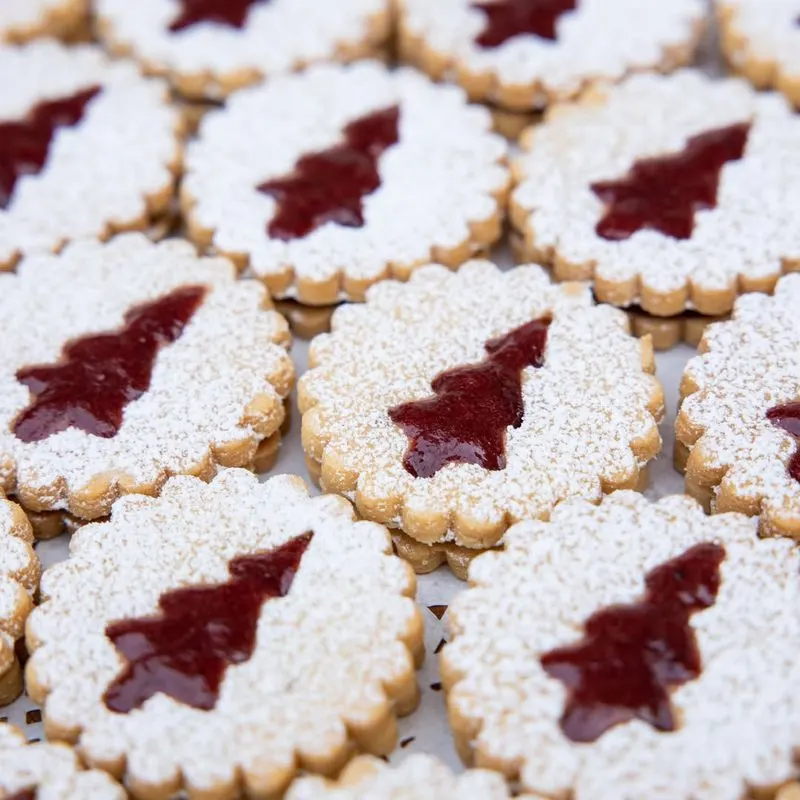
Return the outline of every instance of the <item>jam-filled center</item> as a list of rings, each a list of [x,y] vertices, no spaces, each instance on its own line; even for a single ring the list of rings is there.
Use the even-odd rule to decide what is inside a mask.
[[[245,25],[249,11],[252,5],[264,5],[272,0],[179,0],[181,11],[168,27],[170,31],[177,32],[204,22],[242,29]]]
[[[126,661],[124,668],[105,693],[104,702],[109,710],[124,714],[142,707],[147,700],[160,692],[201,711],[215,708],[227,666],[247,662],[253,655],[261,609],[268,600],[287,596],[313,535],[310,531],[270,551],[240,557],[231,561],[229,567],[230,578],[226,583],[177,589],[163,594],[159,601],[160,615],[120,621],[107,625],[106,634]]]
[[[578,0],[497,0],[493,2],[474,2],[471,7],[483,12],[486,18],[485,26],[474,41],[481,47],[487,49],[498,47],[515,36],[527,34],[554,41],[557,37],[556,24],[563,14],[577,9]]]
[[[405,468],[414,477],[431,478],[449,462],[477,464],[488,470],[500,470],[506,467],[505,438],[507,427],[519,428],[523,421],[522,372],[526,367],[543,367],[550,319],[542,318],[528,323],[499,338],[487,342],[485,346],[487,357],[481,362],[452,369],[438,375],[430,384],[435,396],[397,406],[389,410],[390,419],[403,430],[411,443],[403,460]]]
[[[655,568],[645,576],[646,594],[639,603],[607,607],[586,620],[584,638],[576,644],[548,652],[540,659],[545,672],[562,682],[568,690],[568,698],[560,724],[565,736],[575,742],[592,743],[614,726],[639,719],[664,732],[675,731],[676,723],[670,699],[670,690],[700,677],[702,665],[695,634],[690,622],[692,614],[714,606],[720,585],[720,567],[725,557],[725,549],[714,543],[704,543],[691,548],[678,557]]]
[[[751,126],[746,123],[708,131],[690,138],[682,152],[669,155],[637,161],[627,175],[619,180],[593,183],[591,187],[596,196],[606,204],[604,215],[596,227],[597,234],[608,241],[623,241],[642,229],[655,230],[676,239],[689,239],[693,233],[696,212],[716,208],[719,182],[722,170],[727,163],[743,158]]]
[[[34,787],[33,789],[24,789],[13,794],[7,796],[7,800],[36,800],[37,796],[37,791]]]
[[[767,418],[772,424],[792,435],[800,444],[800,402],[786,404],[772,407],[767,412]],[[800,484],[800,446],[799,444],[787,465],[787,473]]]
[[[99,86],[92,86],[73,95],[39,103],[20,121],[0,122],[0,209],[8,208],[18,179],[25,175],[37,175],[45,165],[53,139],[58,129],[77,125],[82,121],[88,104],[101,91]]]
[[[116,331],[82,337],[69,342],[63,349],[61,360],[55,364],[24,367],[16,373],[16,379],[30,390],[34,398],[15,420],[13,430],[18,439],[27,443],[40,441],[69,428],[76,428],[94,436],[110,439],[119,431],[126,406],[143,395],[149,388],[156,357],[161,348],[176,341],[201,304],[206,290],[199,285],[180,288],[157,300],[134,307],[125,315],[123,327]]]

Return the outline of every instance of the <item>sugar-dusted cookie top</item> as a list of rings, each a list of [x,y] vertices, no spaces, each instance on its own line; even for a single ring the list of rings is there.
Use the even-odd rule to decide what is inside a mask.
[[[652,350],[629,334],[626,314],[609,306],[595,306],[586,284],[552,284],[543,268],[529,265],[504,273],[488,261],[474,261],[455,274],[440,266],[427,266],[415,272],[409,283],[386,282],[369,290],[365,305],[343,307],[333,315],[333,333],[315,338],[310,351],[311,370],[300,380],[299,393],[305,451],[312,464],[319,468],[323,488],[353,497],[361,515],[399,528],[424,543],[451,541],[473,548],[491,547],[513,521],[547,516],[555,504],[571,496],[599,499],[604,491],[638,485],[644,467],[661,449],[656,423],[664,409],[661,388],[652,371]]]
[[[784,93],[794,105],[800,107],[800,9],[796,0],[715,0],[722,50],[732,67],[749,79],[759,88],[776,88]]]
[[[189,473],[209,477],[217,466],[250,466],[257,459],[259,445],[277,435],[284,416],[283,403],[293,383],[293,367],[285,349],[289,339],[285,320],[270,308],[263,286],[255,281],[236,281],[233,266],[223,259],[199,258],[190,244],[173,239],[154,246],[142,234],[128,234],[105,244],[87,242],[70,245],[60,255],[30,257],[21,263],[16,274],[0,274],[0,325],[4,331],[0,359],[0,486],[33,511],[60,510],[88,519],[106,515],[115,497],[130,492],[156,493],[169,474]]]
[[[704,492],[713,510],[761,514],[764,532],[800,537],[800,458],[797,454],[800,432],[800,324],[796,315],[800,297],[800,276],[790,275],[780,279],[774,296],[751,294],[737,300],[732,320],[710,326],[706,331],[698,355],[687,364],[681,386],[682,403],[675,427],[680,459],[687,470],[687,489],[703,498]]]
[[[440,656],[450,718],[462,756],[519,778],[523,788],[551,797],[569,796],[575,800],[622,797],[721,800],[750,797],[750,789],[771,792],[797,775],[794,755],[800,742],[800,672],[796,655],[800,646],[800,550],[784,539],[758,539],[755,520],[733,514],[708,517],[692,499],[678,495],[653,503],[632,492],[619,492],[596,506],[583,502],[565,503],[554,511],[550,522],[526,522],[506,532],[504,551],[482,555],[470,566],[470,587],[449,606],[451,641]]]
[[[511,796],[502,775],[485,770],[471,770],[456,776],[443,764],[431,756],[419,754],[409,757],[397,766],[390,766],[377,759],[364,756],[351,761],[336,781],[313,777],[303,778],[293,783],[286,800],[508,800]]]
[[[178,111],[170,105],[166,83],[141,77],[131,63],[110,61],[99,48],[88,46],[68,48],[49,39],[0,51],[0,196],[0,270],[10,268],[24,254],[57,250],[66,242],[80,238],[104,238],[121,229],[145,228],[152,217],[164,211],[172,198],[174,177],[180,159]]]
[[[390,3],[386,0],[339,0],[335,4],[322,0],[141,0],[133,5],[125,0],[99,0],[96,4],[97,28],[102,41],[116,54],[134,56],[148,73],[166,76],[183,95],[221,99],[237,88],[323,61],[348,61],[379,53],[388,43],[390,28]]]
[[[227,255],[265,281],[274,297],[292,297],[312,306],[336,303],[339,299],[362,299],[367,287],[387,277],[407,278],[416,266],[436,260],[455,267],[499,238],[509,176],[504,164],[508,145],[491,130],[491,117],[485,109],[469,105],[461,89],[436,85],[412,70],[390,71],[378,62],[362,62],[348,67],[325,65],[295,76],[285,76],[235,95],[223,110],[208,115],[187,155],[187,173],[182,186],[182,203],[192,238]]]
[[[395,716],[411,712],[418,698],[413,665],[422,656],[422,621],[414,603],[415,579],[409,567],[393,555],[387,530],[371,522],[356,522],[350,504],[333,496],[310,498],[301,478],[280,475],[260,485],[256,476],[242,470],[226,470],[208,484],[191,477],[171,478],[158,499],[128,496],[115,503],[110,522],[86,525],[72,538],[70,559],[47,570],[42,583],[42,603],[29,619],[27,636],[32,655],[26,674],[30,695],[43,706],[47,736],[74,739],[89,765],[112,767],[139,796],[166,796],[185,788],[190,795],[223,796],[242,786],[255,796],[280,796],[299,767],[331,774],[357,749],[380,755],[391,751],[396,739]]]
[[[87,0],[4,0],[0,0],[0,43],[24,42],[40,36],[52,36],[69,38],[77,32],[87,16]]]
[[[739,79],[716,81],[692,70],[671,76],[639,75],[614,88],[597,88],[576,104],[554,107],[541,127],[530,129],[523,141],[525,151],[516,164],[517,185],[512,198],[512,219],[525,257],[551,264],[560,279],[593,279],[599,299],[622,307],[636,303],[657,316],[672,316],[689,307],[708,315],[728,313],[738,293],[772,289],[780,274],[800,264],[800,222],[795,211],[800,203],[800,120],[778,94],[758,94]]]
[[[38,590],[41,569],[39,561],[33,550],[33,535],[30,524],[21,508],[12,502],[0,498],[0,706],[13,701],[22,689],[20,669],[15,648],[18,641],[22,639],[26,620],[33,606],[34,595]]]
[[[0,796],[14,800],[32,800],[37,797],[49,800],[125,800],[127,793],[105,773],[93,770],[84,770],[74,750],[62,744],[40,743],[27,744],[23,733],[11,725],[0,723]]]
[[[590,84],[604,80],[616,81],[639,69],[668,71],[691,61],[704,27],[706,8],[702,0],[554,0],[399,0],[400,49],[402,56],[436,78],[453,77],[474,97],[516,110],[536,109],[556,101],[573,98]]]

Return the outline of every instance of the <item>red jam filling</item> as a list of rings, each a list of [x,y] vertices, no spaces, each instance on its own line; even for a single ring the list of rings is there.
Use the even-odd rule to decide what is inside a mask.
[[[25,789],[8,796],[6,800],[36,800],[37,796],[37,789]]]
[[[378,161],[383,152],[399,141],[399,107],[395,106],[356,119],[344,128],[343,142],[326,150],[304,156],[297,162],[292,174],[260,184],[258,190],[274,198],[277,203],[277,210],[268,227],[268,233],[271,238],[286,241],[301,238],[329,222],[348,227],[360,227],[364,225],[363,198],[380,187],[381,179],[378,169]]]
[[[549,652],[541,658],[542,667],[550,676],[563,682],[569,693],[565,710],[560,722],[563,733],[572,741],[584,743],[594,742],[612,727],[638,718],[660,731],[675,731],[676,724],[668,690],[698,678],[703,667],[694,631],[690,625],[691,615],[714,605],[720,585],[720,566],[725,557],[725,548],[713,543],[704,543],[691,548],[680,556],[653,569],[646,577],[646,593],[644,599],[636,604],[612,606],[594,613],[586,622],[584,638],[577,644]]]
[[[95,86],[68,97],[42,102],[35,106],[22,121],[0,122],[0,209],[6,209],[11,200],[17,180],[22,176],[38,174],[45,165],[53,137],[59,128],[77,125],[83,119],[87,105],[100,91],[100,86]]]
[[[18,381],[27,387],[35,397],[14,422],[14,434],[23,442],[37,442],[69,428],[77,428],[97,437],[111,438],[119,431],[126,406],[140,397],[148,390],[156,357],[161,348],[176,341],[201,304],[206,290],[200,286],[182,287],[155,301],[135,307],[125,315],[123,327],[117,331],[78,338],[64,346],[61,360],[55,364],[24,367],[15,374]]]
[[[767,412],[767,417],[772,424],[791,434],[795,439],[800,440],[800,401],[770,408]],[[800,482],[800,447],[796,449],[787,466],[788,473],[795,481]]]
[[[250,7],[256,3],[265,4],[271,0],[179,0],[181,8],[180,14],[169,26],[170,32],[177,32],[203,22],[234,27],[240,29],[244,27]]]
[[[486,25],[475,41],[481,47],[487,49],[498,47],[510,39],[518,35],[531,34],[544,39],[553,40],[557,39],[556,23],[563,14],[577,8],[578,0],[498,0],[494,2],[473,3],[471,7],[481,11],[486,17]]]
[[[539,368],[543,365],[550,318],[542,318],[528,323],[499,338],[486,342],[487,357],[481,362],[449,370],[436,377],[430,385],[435,396],[395,407],[389,410],[390,419],[402,429],[411,442],[404,458],[405,469],[415,477],[430,478],[450,462],[476,464],[488,470],[502,470],[506,467],[505,436],[507,427],[519,428],[523,421],[522,372],[527,367]]]
[[[251,658],[255,648],[258,624],[263,604],[270,599],[288,595],[304,554],[314,534],[306,533],[270,551],[236,558],[229,565],[230,579],[222,584],[182,588],[162,594],[159,603],[161,614],[154,617],[125,620],[110,624],[105,632],[128,663],[103,696],[105,704],[112,712],[125,713],[141,708],[146,701],[158,693],[163,693],[186,705],[203,710],[213,709],[217,703],[220,687],[228,665],[245,663]]]
[[[596,227],[597,234],[606,240],[617,241],[626,240],[639,230],[651,229],[680,240],[690,238],[693,232],[695,212],[716,208],[719,179],[724,164],[742,159],[748,140],[750,125],[746,123],[708,131],[690,138],[680,153],[637,161],[625,178],[615,181],[593,183],[591,189],[606,205],[604,216]]]

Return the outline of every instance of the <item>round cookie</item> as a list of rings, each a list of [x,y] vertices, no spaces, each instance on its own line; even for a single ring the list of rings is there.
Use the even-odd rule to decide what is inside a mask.
[[[773,88],[783,92],[794,106],[800,108],[800,8],[795,0],[715,0],[715,5],[723,53],[731,66],[760,89]]]
[[[209,113],[187,153],[187,173],[182,184],[182,204],[191,237],[198,244],[221,252],[265,282],[274,297],[295,299],[306,305],[330,305],[344,299],[362,300],[367,287],[388,277],[406,279],[416,267],[435,259],[454,268],[499,239],[509,178],[505,162],[508,144],[491,131],[491,117],[485,109],[469,105],[460,88],[436,85],[410,69],[391,71],[375,61],[345,66],[325,65],[236,94],[222,111]]]
[[[705,27],[706,8],[702,0],[674,0],[668,3],[652,0],[493,0],[482,2],[474,0],[399,0],[399,45],[401,57],[437,79],[452,78],[465,88],[472,99],[488,102],[511,112],[534,112],[554,102],[574,98],[588,86],[600,81],[618,81],[633,71],[648,70],[668,71],[691,62]]]
[[[800,433],[800,380],[798,372],[800,337],[797,309],[800,298],[800,275],[789,275],[779,280],[774,297],[756,293],[738,299],[731,321],[709,326],[700,345],[700,354],[686,365],[681,384],[681,405],[676,424],[676,465],[686,473],[686,490],[714,512],[737,511],[760,516],[761,532],[800,538],[800,473],[797,438]]]
[[[331,334],[320,335],[311,343],[308,371],[298,385],[303,444],[310,467],[325,491],[341,493],[355,502],[361,516],[389,525],[426,546],[430,561],[413,553],[423,548],[397,548],[424,572],[447,558],[457,563],[467,555],[456,547],[476,551],[496,545],[509,525],[522,519],[548,516],[554,506],[570,496],[599,500],[604,492],[640,486],[648,462],[661,450],[657,424],[663,412],[663,395],[654,370],[650,343],[630,336],[626,314],[612,307],[594,305],[587,285],[551,283],[543,269],[529,265],[504,273],[487,261],[474,261],[454,273],[437,264],[416,270],[409,283],[385,282],[369,290],[365,305],[345,306],[334,314]]]
[[[452,638],[441,654],[442,678],[458,748],[467,762],[499,770],[529,791],[577,800],[619,797],[725,800],[775,796],[776,789],[797,776],[795,755],[800,738],[800,675],[796,655],[800,642],[800,550],[784,539],[758,539],[755,521],[741,515],[705,516],[699,505],[685,496],[670,497],[653,504],[636,493],[619,492],[596,506],[583,502],[564,503],[554,511],[550,522],[526,522],[506,532],[504,552],[483,555],[470,567],[470,587],[450,605],[447,618]]]
[[[41,568],[32,546],[34,540],[31,526],[19,505],[0,499],[0,707],[12,702],[22,692],[22,676],[16,650],[16,644],[22,640],[26,620],[33,606],[33,600],[38,588]],[[0,768],[0,786],[3,773]]]
[[[165,83],[141,78],[133,64],[109,61],[99,48],[88,46],[70,48],[48,39],[24,46],[0,49],[0,84],[5,88],[0,95],[0,270],[11,269],[22,255],[59,250],[68,241],[83,238],[105,238],[124,229],[144,229],[169,209],[180,159],[180,116],[171,104]]]
[[[21,731],[7,724],[0,723],[0,795],[11,800],[32,800],[37,797],[45,797],[50,800],[124,800],[127,796],[124,790],[107,775],[98,771],[83,769],[76,754],[72,749],[61,744],[41,743],[27,743]]]
[[[638,75],[615,87],[597,88],[575,104],[551,108],[544,124],[530,130],[523,138],[524,153],[515,164],[516,185],[511,202],[512,223],[522,241],[522,257],[550,265],[558,279],[592,279],[599,300],[623,307],[636,304],[652,315],[667,317],[692,309],[709,316],[728,314],[738,293],[771,290],[781,273],[800,267],[800,222],[794,212],[800,201],[800,120],[778,94],[759,95],[739,79],[716,81],[689,69],[671,76]]]
[[[285,400],[293,384],[294,370],[286,351],[290,339],[286,321],[271,308],[262,285],[255,281],[236,281],[233,266],[223,259],[199,258],[189,243],[171,239],[154,246],[142,234],[126,234],[106,244],[86,242],[72,244],[57,256],[30,257],[21,262],[17,273],[0,275],[0,324],[5,332],[0,367],[0,487],[32,512],[61,511],[84,520],[106,516],[118,495],[132,493],[156,494],[169,475],[187,473],[209,478],[219,466],[246,466],[262,470],[270,467],[279,443]]]
[[[50,36],[67,40],[72,40],[86,32],[88,27],[88,0],[4,0],[0,0],[0,44],[23,43],[41,36]]]
[[[388,44],[391,24],[389,0],[341,0],[334,4],[321,0],[142,0],[133,5],[123,0],[96,0],[96,27],[102,41],[116,55],[136,58],[146,73],[167,77],[180,94],[194,98],[222,99],[239,88],[323,61],[349,61],[379,54]]]
[[[42,603],[29,618],[27,638],[32,654],[25,673],[31,698],[43,705],[47,737],[74,742],[86,762],[124,780],[134,797],[167,798],[183,789],[192,797],[280,796],[298,769],[335,775],[355,749],[382,756],[396,745],[396,715],[411,713],[419,699],[413,669],[422,659],[422,619],[414,602],[415,580],[409,567],[391,554],[391,541],[384,527],[354,520],[353,507],[336,496],[310,498],[301,478],[281,475],[263,483],[244,470],[225,470],[208,484],[191,477],[171,478],[158,499],[130,496],[116,502],[109,522],[86,525],[71,540],[71,558],[47,570],[42,580]]]

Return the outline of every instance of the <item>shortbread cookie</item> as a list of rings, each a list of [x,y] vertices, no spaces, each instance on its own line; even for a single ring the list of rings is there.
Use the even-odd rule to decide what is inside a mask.
[[[630,306],[625,309],[630,317],[633,332],[637,337],[647,336],[651,337],[654,350],[659,351],[669,350],[682,343],[697,347],[708,325],[718,321],[723,321],[726,317],[714,317],[706,316],[690,310],[673,317],[657,317],[647,313],[637,306]]]
[[[155,494],[169,475],[187,473],[208,478],[220,466],[268,467],[280,437],[284,401],[293,385],[293,367],[285,349],[289,342],[288,325],[271,307],[258,281],[236,281],[233,266],[223,259],[199,259],[189,243],[172,239],[155,246],[140,234],[127,234],[106,244],[85,242],[70,245],[61,255],[30,257],[21,262],[17,274],[0,275],[0,325],[4,332],[0,365],[0,487],[33,512],[62,511],[87,520],[105,516],[117,496],[131,492]]]
[[[38,797],[48,800],[124,800],[127,796],[124,790],[105,773],[92,770],[84,770],[74,750],[62,744],[42,743],[27,743],[22,732],[13,726],[0,723],[0,796],[9,800],[34,800]]]
[[[638,485],[641,472],[661,448],[657,425],[663,410],[662,390],[655,376],[650,342],[630,336],[626,314],[609,306],[594,306],[586,284],[552,284],[541,267],[526,266],[504,273],[487,261],[472,261],[455,274],[438,265],[417,270],[408,285],[390,281],[369,290],[366,305],[342,307],[333,317],[333,333],[315,338],[308,358],[312,368],[299,383],[303,445],[309,459],[319,466],[320,486],[353,499],[362,516],[397,528],[424,544],[451,543],[478,550],[495,545],[510,524],[526,518],[546,517],[559,501],[576,496],[598,501],[604,492]]]
[[[780,279],[774,297],[757,293],[738,299],[732,320],[708,327],[700,347],[700,354],[687,364],[681,385],[681,407],[676,424],[676,459],[679,467],[686,470],[686,489],[713,511],[737,511],[761,516],[762,532],[800,538],[800,458],[797,454],[800,431],[800,324],[796,315],[800,297],[800,275],[791,275]]]
[[[544,796],[589,800],[600,798],[668,798],[672,800],[727,800],[774,796],[775,789],[798,775],[795,755],[800,744],[800,551],[787,540],[758,538],[755,521],[737,513],[709,518],[688,496],[672,496],[653,504],[634,492],[619,492],[596,506],[583,502],[568,502],[555,509],[549,522],[525,522],[506,532],[504,551],[482,555],[470,567],[470,588],[451,603],[447,617],[451,638],[441,655],[442,679],[459,752],[468,763],[495,769]]]
[[[333,4],[325,0],[145,0],[132,4],[126,0],[96,0],[96,26],[101,39],[115,55],[130,56],[138,60],[146,73],[167,77],[179,92],[188,97],[222,99],[238,88],[322,61],[349,61],[377,54],[388,44],[391,20],[388,0],[341,0]]]
[[[527,128],[542,121],[542,112],[518,112],[506,110],[499,106],[491,104],[486,104],[492,116],[494,131],[515,142]]]
[[[291,330],[299,339],[310,340],[321,333],[329,332],[333,314],[338,307],[337,305],[323,306],[306,306],[291,300],[280,300],[275,302],[275,307],[288,321]]]
[[[208,484],[191,477],[171,478],[158,499],[129,496],[116,502],[110,522],[86,525],[71,540],[71,558],[48,569],[42,580],[42,603],[28,619],[27,640],[32,653],[26,672],[29,694],[43,706],[47,736],[74,742],[87,763],[123,779],[135,797],[166,798],[183,789],[192,797],[232,797],[238,788],[249,797],[279,797],[298,768],[334,775],[355,749],[382,756],[396,745],[396,715],[411,713],[419,700],[413,667],[422,660],[422,616],[413,601],[416,579],[408,566],[392,555],[388,531],[372,522],[355,522],[351,504],[334,496],[310,498],[301,478],[280,476],[260,485],[256,476],[242,470],[226,470]]]
[[[180,114],[169,102],[168,88],[163,82],[141,78],[133,64],[109,61],[99,48],[88,46],[68,48],[49,39],[18,47],[0,49],[0,199],[0,270],[12,268],[21,255],[58,250],[65,242],[81,238],[105,238],[123,229],[144,229],[170,206],[180,157]]]
[[[0,499],[0,707],[11,702],[22,692],[22,677],[15,646],[23,638],[25,622],[32,608],[34,595],[38,588],[41,568],[38,559],[33,550],[33,534],[30,524],[21,508],[16,504]],[[2,772],[0,768],[0,786],[2,786]]]
[[[390,766],[380,760],[365,756],[353,760],[335,781],[314,777],[304,778],[293,784],[285,800],[508,800],[511,796],[501,775],[485,770],[471,770],[456,776],[444,765],[432,757],[420,754],[412,756],[397,766]]]
[[[458,87],[437,86],[411,70],[390,71],[374,61],[347,66],[325,65],[296,76],[286,76],[235,95],[224,110],[206,116],[198,139],[187,150],[187,174],[182,185],[182,203],[192,239],[249,267],[278,298],[292,297],[307,305],[329,305],[344,299],[362,299],[368,286],[388,277],[404,279],[419,265],[435,260],[455,267],[500,238],[509,177],[505,162],[507,144],[491,130],[491,117],[485,109],[469,105]]]
[[[41,36],[49,36],[68,40],[72,40],[81,33],[88,23],[88,0],[0,0],[0,44],[22,43]]]
[[[800,108],[800,8],[796,0],[715,0],[722,49],[726,58],[736,71],[743,75],[760,89],[774,88],[784,93],[794,105]]]
[[[702,0],[567,0],[437,0],[399,0],[399,43],[401,56],[436,79],[453,78],[466,89],[472,99],[487,101],[511,111],[537,111],[553,102],[572,98],[597,81],[618,81],[631,72],[643,70],[670,70],[691,62],[705,27],[706,8]]]

